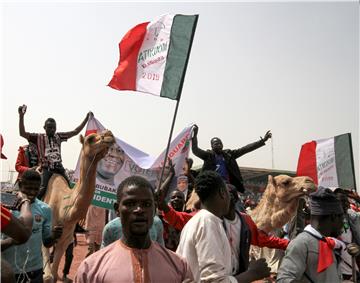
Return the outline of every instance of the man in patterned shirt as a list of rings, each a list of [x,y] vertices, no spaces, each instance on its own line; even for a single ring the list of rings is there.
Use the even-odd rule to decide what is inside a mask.
[[[45,195],[48,183],[54,172],[61,175],[69,182],[62,164],[61,151],[61,143],[78,134],[79,134],[86,124],[89,118],[93,115],[92,112],[88,112],[85,118],[79,126],[75,130],[68,132],[56,132],[56,121],[52,118],[48,118],[44,123],[45,134],[33,133],[26,132],[24,124],[24,116],[26,112],[26,106],[24,105],[18,107],[19,119],[19,130],[20,136],[37,145],[38,153],[39,155],[40,169],[42,173],[42,179],[38,198],[42,199]]]
[[[121,239],[100,250],[86,258],[79,267],[74,281],[80,283],[95,282],[99,283],[124,282],[188,282],[193,279],[191,271],[186,261],[175,253],[152,241],[149,234],[149,230],[153,223],[153,219],[156,212],[155,209],[154,192],[152,186],[147,180],[140,176],[132,176],[127,178],[119,185],[118,192],[118,210],[121,221],[123,232]]]

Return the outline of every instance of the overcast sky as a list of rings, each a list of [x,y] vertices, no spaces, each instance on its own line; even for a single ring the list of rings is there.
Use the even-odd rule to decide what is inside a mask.
[[[26,140],[19,136],[17,107],[26,103],[25,127],[28,132],[43,132],[44,119],[51,117],[56,119],[59,132],[73,130],[80,124],[89,110],[93,111],[97,119],[118,137],[143,151],[157,156],[166,146],[176,101],[133,92],[120,92],[107,87],[119,60],[118,43],[128,30],[137,24],[148,21],[164,13],[187,14],[200,14],[184,84],[174,135],[193,122],[199,126],[199,146],[205,149],[210,147],[210,139],[216,135],[223,140],[224,147],[233,149],[254,141],[271,128],[274,139],[264,147],[237,160],[240,166],[271,168],[273,160],[276,169],[295,170],[301,145],[309,141],[351,132],[357,175],[359,170],[359,15],[358,2],[283,3],[187,3],[70,3],[12,2],[2,3],[1,28],[1,132],[5,139],[4,152],[8,157],[8,161],[1,161],[1,180],[7,180],[9,170],[14,170],[18,146],[26,144]],[[74,168],[80,151],[79,137],[74,137],[62,146],[63,165],[68,168]],[[195,165],[202,163],[195,158]]]

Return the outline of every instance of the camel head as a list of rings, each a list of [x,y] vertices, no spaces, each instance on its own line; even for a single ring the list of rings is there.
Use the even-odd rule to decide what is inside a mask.
[[[308,195],[316,190],[316,186],[313,181],[310,177],[292,177],[285,175],[279,175],[274,177],[270,175],[268,177],[268,184],[264,193],[266,197],[272,200],[276,200],[276,202],[285,204],[290,202],[295,199],[297,199],[305,195]]]
[[[96,163],[104,157],[107,153],[111,145],[115,143],[115,139],[112,133],[108,130],[104,130],[103,132],[99,133],[94,133],[90,134],[86,137],[80,136],[80,141],[82,144],[82,150],[83,154],[88,160],[92,160]]]
[[[279,175],[275,177],[269,176],[267,186],[259,203],[255,209],[250,214],[260,230],[267,232],[273,231],[275,229],[280,228],[291,220],[296,213],[298,207],[299,199],[304,196],[308,195],[316,190],[316,186],[311,178],[307,177],[292,177],[285,175]]]

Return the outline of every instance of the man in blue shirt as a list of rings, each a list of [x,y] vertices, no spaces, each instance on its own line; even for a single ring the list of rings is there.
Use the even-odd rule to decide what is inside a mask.
[[[103,233],[101,248],[103,248],[120,239],[123,233],[122,228],[120,217],[117,217],[111,221],[106,224],[104,228]],[[160,245],[164,246],[163,231],[163,225],[160,219],[156,214],[154,217],[153,224],[150,229],[149,232],[151,240],[158,242]]]
[[[52,215],[51,208],[45,203],[36,198],[40,188],[41,178],[38,172],[32,169],[25,171],[19,183],[20,193],[30,200],[33,219],[32,234],[28,241],[21,245],[17,245],[16,241],[13,239],[1,234],[1,244],[2,256],[12,267],[15,274],[16,282],[29,282],[34,283],[43,282],[43,263],[41,248],[43,243],[45,247],[51,247],[62,234],[62,226],[56,226],[52,230]],[[19,211],[13,211],[13,216],[19,216]]]

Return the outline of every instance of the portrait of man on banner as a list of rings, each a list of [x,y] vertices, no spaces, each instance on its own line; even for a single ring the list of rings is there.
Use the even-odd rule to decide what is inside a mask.
[[[123,167],[125,159],[125,154],[118,144],[114,143],[109,149],[108,153],[107,154],[104,158],[100,160],[97,166],[96,173],[96,179],[101,182],[113,186],[115,185],[115,177],[121,169]]]

